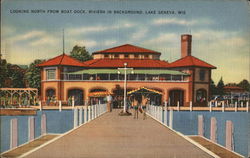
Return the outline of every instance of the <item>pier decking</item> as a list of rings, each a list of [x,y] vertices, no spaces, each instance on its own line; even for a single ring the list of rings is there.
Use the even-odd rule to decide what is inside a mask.
[[[85,157],[87,158],[94,157],[110,158],[135,157],[151,158],[156,157],[158,158],[163,157],[183,157],[202,158],[213,157],[186,140],[174,132],[168,129],[149,117],[145,120],[142,120],[142,116],[140,114],[138,120],[133,118],[133,116],[118,116],[119,110],[115,110],[111,113],[107,113],[100,117],[80,127],[72,132],[67,134],[59,139],[41,148],[26,156],[31,158],[34,157],[38,158],[49,157]]]

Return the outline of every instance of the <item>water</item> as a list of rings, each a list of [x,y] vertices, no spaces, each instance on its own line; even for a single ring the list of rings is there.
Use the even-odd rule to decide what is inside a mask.
[[[42,111],[37,111],[37,115],[33,116],[35,117],[35,138],[39,137],[41,134],[41,116],[42,114],[46,114],[47,120],[47,133],[55,133],[59,134],[64,133],[72,129],[73,129],[73,124],[74,118],[73,114],[74,114],[73,110],[64,110],[60,112],[57,110],[46,110]],[[28,142],[28,118],[31,116],[0,116],[0,126],[1,138],[0,151],[1,153],[10,149],[10,120],[14,118],[18,118],[18,146],[27,142]],[[84,109],[83,111],[83,119],[84,117]]]
[[[234,142],[234,151],[243,155],[247,157],[249,153],[249,149],[248,144],[250,144],[250,137],[249,139],[250,131],[250,123],[249,118],[250,114],[246,112],[217,112],[195,111],[191,111],[193,112],[185,111],[174,111],[173,120],[173,129],[182,133],[185,135],[198,135],[198,115],[203,115],[204,119],[204,136],[209,139],[210,139],[210,123],[211,117],[215,117],[217,120],[217,141],[220,145],[225,146],[225,135],[226,121],[230,119],[233,123],[234,127],[234,132],[233,136]]]

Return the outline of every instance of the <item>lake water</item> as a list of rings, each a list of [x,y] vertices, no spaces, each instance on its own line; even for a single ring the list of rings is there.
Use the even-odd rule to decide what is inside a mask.
[[[227,120],[231,120],[234,125],[234,150],[239,153],[247,157],[249,153],[250,135],[250,122],[249,118],[250,114],[246,112],[215,112],[193,111],[192,112],[186,111],[174,111],[173,120],[173,128],[177,131],[181,132],[185,135],[198,135],[198,115],[204,115],[204,124],[205,132],[204,134],[206,138],[210,138],[210,121],[211,117],[215,117],[217,120],[217,142],[225,147],[225,125]],[[41,134],[41,116],[43,113],[46,114],[47,120],[47,133],[57,133],[61,134],[73,129],[74,123],[74,110],[64,110],[60,112],[57,110],[44,110],[42,111],[38,111],[35,117],[35,138],[39,137]],[[0,146],[1,152],[9,150],[10,144],[10,120],[14,118],[18,118],[18,145],[25,144],[28,140],[28,116],[0,116],[1,143]],[[84,110],[83,112],[83,123],[84,121]]]
[[[250,118],[250,113],[244,112],[220,112],[198,111],[191,111],[193,112],[187,111],[174,111],[173,116],[173,129],[182,133],[185,135],[198,135],[198,115],[203,115],[204,119],[204,136],[209,139],[210,137],[210,123],[211,117],[215,117],[217,120],[217,141],[220,145],[225,146],[225,134],[226,122],[227,120],[231,120],[233,122],[234,130],[233,138],[234,142],[234,151],[243,155],[247,157],[249,155],[250,147],[250,123],[249,116]]]
[[[72,129],[73,129],[73,122],[74,116],[73,118],[74,111],[72,110],[64,110],[60,112],[57,110],[46,110],[42,111],[37,111],[37,115],[33,116],[35,117],[35,138],[39,137],[41,134],[41,116],[42,114],[46,114],[47,120],[47,133],[57,133],[59,134],[64,133]],[[10,149],[10,120],[14,118],[18,118],[18,145],[25,144],[28,140],[28,117],[30,116],[0,116],[0,120],[1,126],[0,124],[1,130],[1,142],[0,146],[1,152],[3,152]]]

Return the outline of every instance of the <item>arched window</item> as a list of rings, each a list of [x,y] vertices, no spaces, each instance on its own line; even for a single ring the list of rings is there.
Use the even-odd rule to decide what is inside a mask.
[[[55,95],[55,89],[50,89],[52,88],[46,90],[46,95],[47,97],[51,97]]]
[[[172,90],[170,91],[169,92],[170,106],[177,106],[178,101],[179,103],[179,105],[182,106],[184,105],[184,91],[182,90]]]
[[[204,89],[198,89],[196,92],[196,102],[202,103],[207,101],[207,91]]]

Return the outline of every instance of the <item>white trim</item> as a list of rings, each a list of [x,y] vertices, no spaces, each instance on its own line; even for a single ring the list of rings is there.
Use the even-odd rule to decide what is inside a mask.
[[[50,81],[55,81],[57,77],[57,73],[58,69],[57,67],[46,67],[45,66],[44,71],[45,80]],[[47,80],[47,70],[55,70],[55,79],[53,79]],[[59,77],[60,79],[60,76]]]
[[[125,82],[122,80],[42,80],[42,82],[49,81],[58,81],[73,82]],[[166,81],[156,80],[152,81],[148,80],[127,80],[128,83],[135,82],[150,82],[154,83],[152,82],[159,83],[167,83],[167,82],[171,83],[175,83],[179,82],[182,83],[186,83],[190,81],[179,81],[175,80],[177,81],[172,80],[172,81],[170,80]]]

